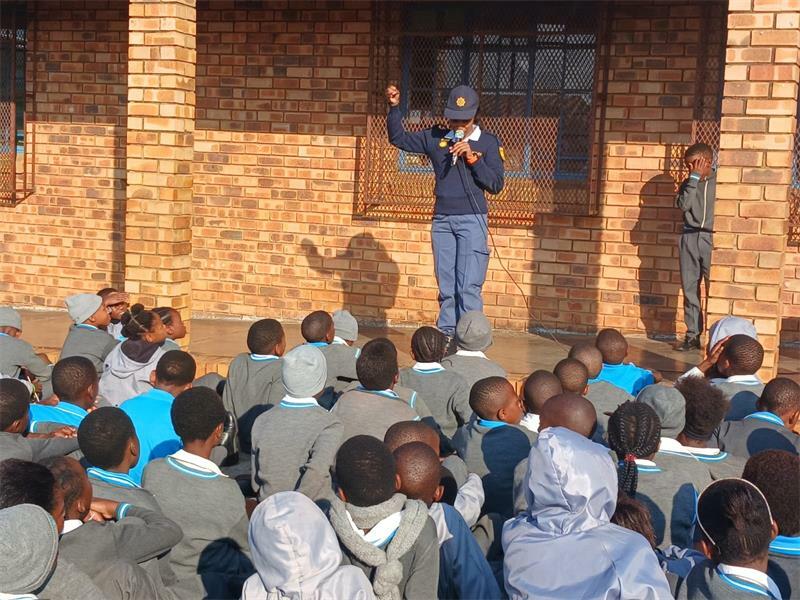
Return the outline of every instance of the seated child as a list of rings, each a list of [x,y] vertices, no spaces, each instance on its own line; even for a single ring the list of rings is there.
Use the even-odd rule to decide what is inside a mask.
[[[29,425],[30,392],[23,382],[13,379],[0,379],[0,461],[13,458],[28,461],[39,461],[48,457],[68,454],[78,449],[78,445],[74,429],[66,426],[50,433],[31,434],[25,435]]]
[[[615,452],[619,461],[618,474],[620,491],[643,502],[651,513],[658,547],[664,549],[671,545],[687,548],[692,546],[692,533],[695,520],[695,500],[699,491],[712,480],[706,466],[692,457],[658,452],[661,431],[658,417],[651,407],[640,402],[630,402],[622,405],[609,418],[608,440],[611,450]]]
[[[386,338],[376,338],[365,344],[357,361],[357,372],[360,385],[342,394],[330,412],[343,424],[344,430],[342,440],[345,441],[356,435],[366,434],[382,440],[390,426],[397,422],[421,419],[413,406],[404,401],[393,389],[398,379],[397,351],[393,343]]]
[[[651,407],[658,416],[661,424],[662,439],[669,438],[675,439],[684,429],[686,416],[686,400],[680,391],[674,387],[658,384],[653,384],[644,388],[637,394],[635,401],[644,403]]]
[[[778,450],[766,450],[750,458],[747,462],[741,477],[755,485],[764,495],[768,503],[779,534],[769,545],[769,560],[767,572],[780,589],[781,597],[787,599],[794,598],[800,588],[800,499],[800,456],[784,451]]]
[[[727,421],[739,420],[756,411],[756,403],[765,386],[756,374],[763,364],[764,350],[760,343],[748,335],[737,334],[720,341],[712,351],[698,366],[694,367],[682,376],[709,377],[712,383],[721,389],[731,404],[725,419]]]
[[[607,600],[629,598],[659,600],[670,598],[670,589],[656,557],[647,541],[639,535],[610,523],[617,499],[617,479],[614,465],[606,448],[566,428],[551,427],[541,433],[531,449],[528,488],[532,502],[527,512],[505,523],[503,531],[505,589],[510,598],[592,598],[600,596]]]
[[[154,370],[150,375],[152,386],[149,391],[123,402],[120,407],[128,416],[132,422],[139,441],[139,458],[136,464],[130,468],[129,476],[137,484],[141,483],[142,475],[147,464],[155,459],[165,457],[179,450],[181,445],[179,436],[174,429],[170,415],[175,397],[191,387],[196,374],[196,363],[189,353],[177,350],[171,350],[161,356]]]
[[[89,359],[81,356],[74,356],[60,360],[53,368],[52,379],[53,392],[59,401],[54,405],[44,404],[30,404],[30,417],[29,430],[34,433],[40,431],[39,426],[44,423],[56,423],[77,428],[88,413],[96,405],[99,379],[93,364]]]
[[[37,354],[29,343],[21,339],[22,329],[21,315],[11,307],[0,307],[0,375],[16,378],[23,378],[27,377],[49,389],[52,365],[48,359],[42,355]]]
[[[287,393],[279,404],[257,418],[252,430],[252,486],[261,501],[278,492],[295,491],[303,493],[312,500],[329,499],[332,495],[330,471],[342,438],[343,428],[339,420],[318,404],[317,398],[324,393],[326,381],[326,360],[321,351],[312,345],[300,345],[286,354],[282,362],[282,381]]]
[[[138,462],[140,453],[139,442],[132,421],[124,411],[116,407],[100,407],[88,415],[83,421],[78,429],[78,443],[88,466],[87,475],[92,486],[94,496],[153,510],[161,510],[153,496],[130,477],[129,472]]]
[[[638,367],[632,363],[623,363],[628,353],[628,344],[624,336],[617,329],[603,329],[596,336],[595,344],[602,356],[602,369],[595,380],[590,380],[590,383],[597,381],[606,381],[619,387],[629,394],[635,396],[643,388],[656,382],[654,375],[651,371]]]
[[[589,378],[588,391],[584,394],[595,407],[597,416],[597,431],[595,439],[604,438],[607,430],[608,417],[607,413],[613,412],[620,404],[633,400],[633,396],[618,386],[610,382],[597,379],[603,367],[603,355],[592,342],[581,342],[572,347],[569,352],[568,356],[578,360],[586,366]]]
[[[159,316],[152,311],[145,310],[141,304],[137,304],[132,307],[130,312],[123,315],[122,321],[124,325],[123,334],[126,340],[113,348],[106,358],[100,380],[100,395],[113,405],[118,406],[127,400],[152,389],[151,375],[157,363],[165,351],[162,346],[166,338],[166,330]]]
[[[400,484],[399,491],[410,499],[423,501],[428,508],[428,513],[436,525],[439,544],[439,565],[438,598],[479,598],[486,599],[502,597],[496,579],[481,549],[461,515],[451,506],[440,501],[445,490],[440,483],[441,469],[439,458],[432,448],[422,442],[414,442],[400,446],[393,452]]]
[[[800,385],[788,378],[780,377],[774,379],[767,384],[756,404],[757,412],[747,415],[743,420],[723,423],[717,432],[717,444],[720,449],[746,459],[764,450],[776,449],[788,451],[800,455],[800,437],[793,431],[800,418]]]
[[[370,580],[378,598],[436,598],[439,573],[439,550],[436,529],[424,503],[409,499],[396,491],[398,483],[394,458],[383,442],[369,435],[358,435],[344,442],[337,453],[335,464],[338,497],[334,498],[330,510],[329,519],[338,538],[344,557],[343,562],[359,567]],[[399,565],[401,573],[396,572]]]
[[[512,385],[503,377],[489,377],[474,383],[470,395],[470,405],[477,416],[466,425],[460,428],[453,439],[453,444],[458,454],[465,462],[470,472],[481,476],[486,497],[483,512],[496,513],[508,518],[513,512],[513,499],[512,495],[514,467],[529,454],[531,441],[536,438],[535,434],[519,426],[523,410],[519,399]]]
[[[179,340],[185,338],[187,334],[186,326],[179,311],[171,307],[158,307],[153,310],[161,319],[165,327],[167,334],[163,347],[165,351],[181,349],[179,344],[174,340]]]
[[[236,481],[225,476],[210,458],[212,450],[221,441],[226,413],[220,397],[214,391],[204,387],[188,389],[177,396],[172,404],[171,413],[173,425],[183,444],[183,448],[165,458],[158,459],[148,464],[143,476],[143,486],[155,496],[165,516],[177,523],[183,531],[184,537],[171,551],[170,564],[178,580],[188,579],[197,574],[202,576],[204,590],[197,590],[196,597],[204,593],[211,597],[239,597],[243,583],[254,571],[250,558],[247,534],[249,524],[244,497]]]
[[[358,324],[355,318],[346,310],[338,310],[333,313],[334,334],[333,341],[326,347],[321,348],[326,358],[328,370],[336,374],[336,379],[331,382],[337,395],[342,392],[353,382],[357,381],[356,362],[361,349],[353,346],[358,337]]]
[[[760,490],[754,484],[742,479],[721,479],[710,484],[700,495],[697,501],[697,515],[698,527],[702,535],[698,545],[708,560],[698,563],[679,584],[675,597],[681,600],[706,599],[741,599],[759,596],[777,599],[782,597],[779,588],[767,573],[770,542],[777,536],[777,526],[773,521],[769,505]]]
[[[335,336],[335,326],[331,315],[325,311],[314,311],[305,317],[301,324],[301,333],[307,344],[315,346],[321,350],[325,356],[327,362],[329,349]],[[333,363],[328,368],[326,388],[332,391],[337,386],[341,391],[348,385],[338,380],[339,372],[343,365],[338,363],[337,359],[345,359],[344,370],[351,375],[355,369],[355,359],[350,366],[350,358],[347,354],[343,356],[335,352],[330,356]],[[332,400],[325,404],[330,407]]]
[[[279,403],[286,391],[281,380],[282,358],[286,348],[286,339],[284,331],[280,323],[273,319],[261,319],[250,326],[247,338],[248,353],[243,353],[236,356],[229,366],[227,380],[222,396],[225,408],[237,418],[239,448],[246,453],[251,453],[251,430],[256,419],[265,411]]]
[[[526,379],[521,390],[521,398],[525,413],[519,424],[532,432],[539,432],[540,412],[546,401],[558,394],[562,393],[563,389],[560,380],[551,371],[541,370],[533,371]]]
[[[65,302],[69,315],[73,322],[63,344],[59,360],[76,356],[83,356],[91,361],[98,375],[102,374],[105,361],[110,353],[118,344],[118,340],[107,332],[106,327],[112,322],[107,301],[113,301],[121,295],[117,294],[110,294],[103,298],[95,294],[84,293],[67,297]]]
[[[264,600],[268,598],[304,598],[368,600],[374,597],[371,583],[360,568],[342,563],[342,553],[335,533],[320,508],[303,494],[288,491],[274,494],[258,505],[252,514],[249,529],[249,541],[257,573],[246,580],[242,594],[242,600]]]
[[[744,334],[758,341],[757,332],[754,323],[750,320],[739,317],[728,315],[720,319],[710,326],[708,333],[708,341],[706,351],[710,354],[718,342],[738,334]]]
[[[463,377],[454,371],[444,369],[440,362],[444,359],[447,342],[447,336],[434,327],[420,327],[413,335],[411,342],[411,352],[415,362],[413,367],[400,370],[399,381],[402,385],[418,392],[425,400],[435,421],[440,425],[442,432],[448,439],[452,438],[459,427],[467,423],[473,414],[469,404],[469,390]]]
[[[106,298],[111,295],[120,293],[116,288],[108,287],[100,290],[96,293],[104,300],[104,304],[108,307],[111,320],[109,324],[106,328],[107,333],[112,336],[115,340],[124,341],[122,334],[123,325],[121,321],[122,315],[126,313],[130,307],[128,300],[128,295],[124,294],[125,299],[114,297],[111,304],[106,303]]]
[[[455,372],[463,377],[469,389],[479,380],[492,376],[501,377],[506,377],[506,372],[499,364],[486,357],[484,351],[492,345],[492,332],[491,325],[485,315],[479,311],[469,311],[461,316],[457,324],[455,337],[458,349],[455,354],[446,357],[440,362],[444,368]]]
[[[562,386],[563,392],[575,394],[583,396],[588,392],[588,383],[589,377],[587,368],[581,361],[571,358],[565,358],[558,362],[552,371],[560,381]]]

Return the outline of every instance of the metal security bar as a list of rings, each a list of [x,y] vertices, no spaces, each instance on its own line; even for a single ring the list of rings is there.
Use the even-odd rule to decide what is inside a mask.
[[[796,127],[792,163],[792,179],[789,192],[789,221],[788,244],[795,246],[800,246],[800,127]],[[798,99],[797,123],[800,123],[800,99]]]

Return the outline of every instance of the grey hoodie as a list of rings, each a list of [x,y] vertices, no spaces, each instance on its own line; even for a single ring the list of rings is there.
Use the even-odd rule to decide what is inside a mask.
[[[163,348],[159,346],[154,349],[148,348],[140,341],[129,340],[114,347],[106,358],[102,375],[100,379],[99,392],[111,405],[118,406],[124,401],[149,391],[152,387],[150,380],[150,374],[154,371],[159,360],[165,352]],[[131,357],[139,355],[139,361]]]
[[[259,504],[251,516],[248,536],[254,565],[258,571],[245,582],[241,600],[275,600],[311,598],[330,600],[341,598],[367,600],[374,598],[371,584],[361,569],[350,565],[342,565],[342,555],[336,535],[322,512],[314,503],[301,493],[290,491],[275,494]]]
[[[709,232],[713,231],[714,217],[714,209],[716,193],[716,174],[712,173],[707,179],[703,180],[691,175],[682,182],[676,199],[677,205],[683,212],[684,224],[684,231],[691,231],[704,230]]]
[[[510,598],[564,599],[568,598],[661,600],[671,598],[670,587],[654,553],[643,536],[610,523],[618,493],[616,468],[606,448],[564,428],[554,427],[543,431],[533,445],[529,457],[531,466],[528,484],[529,512],[506,522],[503,528],[504,570],[505,588]]]

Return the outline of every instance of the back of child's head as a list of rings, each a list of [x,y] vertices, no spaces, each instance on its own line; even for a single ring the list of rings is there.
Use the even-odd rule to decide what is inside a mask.
[[[434,450],[438,455],[440,448],[440,441],[437,432],[430,426],[422,421],[401,421],[390,426],[385,435],[384,442],[390,451],[393,452],[403,445],[415,442],[421,442],[426,444]]]
[[[579,360],[572,358],[566,358],[559,361],[552,372],[559,378],[564,392],[568,392],[582,395],[586,390],[588,383],[589,376],[587,367]]]
[[[713,160],[713,152],[710,146],[704,143],[696,143],[689,146],[684,153],[684,159],[688,160],[700,157],[706,158],[710,161]]]
[[[398,372],[397,350],[393,343],[385,338],[375,338],[364,345],[356,363],[356,372],[360,383],[365,389],[374,391],[390,389],[394,385]]]
[[[569,392],[564,392],[549,399],[542,408],[540,415],[540,430],[550,427],[563,427],[571,430],[589,439],[593,434],[596,424],[596,411],[592,403],[581,395]]]
[[[226,412],[220,396],[213,390],[205,387],[194,387],[181,392],[174,400],[171,410],[171,418],[174,430],[183,442],[202,441],[209,439],[212,434],[225,420]]]
[[[644,537],[654,550],[656,547],[656,538],[651,516],[649,511],[645,505],[640,501],[630,497],[626,494],[620,493],[618,497],[615,512],[611,518],[611,522],[619,526],[638,533]]]
[[[103,288],[97,292],[97,295],[104,299],[110,294],[118,292],[119,291],[115,288],[111,287],[105,287],[107,288]]]
[[[769,505],[773,518],[778,525],[780,536],[796,537],[800,536],[800,456],[784,450],[765,450],[749,458],[743,471],[742,478],[754,484],[765,496]]]
[[[761,368],[764,357],[763,347],[758,341],[747,335],[737,334],[726,341],[721,355],[717,362],[717,367],[721,374],[726,377],[737,375],[753,375]]]
[[[411,499],[424,501],[429,507],[436,500],[437,490],[440,484],[441,474],[441,466],[438,455],[426,444],[422,442],[411,442],[396,449],[393,453],[396,464],[396,470],[400,480],[400,492],[404,494]]]
[[[27,419],[30,403],[30,393],[26,387],[21,381],[10,378],[2,378],[0,381],[0,431],[7,431],[12,425],[24,419],[24,424],[27,428]]]
[[[176,317],[174,316],[176,315],[180,316],[177,310],[171,307],[165,307],[157,307],[151,310],[155,313],[160,317],[162,322],[165,326],[169,326],[173,321]]]
[[[56,501],[61,499],[56,497],[55,480],[49,469],[41,464],[17,459],[10,458],[0,462],[0,509],[2,509],[21,504],[33,504],[39,506],[52,514],[56,508]]]
[[[603,363],[613,365],[621,364],[625,360],[628,350],[628,345],[626,340],[622,333],[615,329],[608,328],[600,331],[596,336],[595,345],[602,355]]]
[[[710,439],[728,411],[729,403],[721,389],[713,385],[704,377],[684,377],[675,383],[675,389],[685,398],[685,423],[682,432],[688,438],[700,441],[706,441]]]
[[[719,479],[707,486],[700,495],[697,502],[697,523],[710,550],[712,560],[716,563],[723,563],[733,566],[744,566],[766,556],[772,536],[772,518],[768,504],[764,496],[756,486],[743,479]]]
[[[77,435],[79,447],[87,462],[93,466],[103,469],[111,469],[120,465],[124,459],[127,450],[132,443],[139,443],[131,418],[121,408],[108,406],[98,408],[87,415],[82,421],[78,429]]]
[[[285,334],[282,325],[276,319],[262,319],[255,322],[250,326],[247,337],[247,345],[248,349],[252,354],[267,355],[274,355],[276,348],[284,338]]]
[[[193,382],[196,375],[196,363],[193,357],[189,353],[179,350],[170,350],[162,355],[156,366],[156,381],[161,384],[172,386],[184,386]]]
[[[510,382],[503,377],[491,376],[480,380],[473,384],[470,393],[469,404],[476,415],[482,419],[489,420],[500,420],[517,424],[522,415],[522,411],[519,400]],[[503,413],[509,412],[508,417]]]
[[[56,484],[61,490],[63,496],[65,511],[68,518],[78,518],[83,519],[89,511],[92,495],[92,487],[84,470],[76,459],[66,456],[56,456],[44,460],[43,465],[50,469]]]
[[[661,429],[659,417],[651,407],[641,402],[633,402],[629,401],[620,405],[609,418],[607,430],[609,446],[616,454],[621,464],[618,470],[618,483],[621,490],[631,496],[635,497],[638,481],[638,471],[635,459],[647,459],[658,451],[660,440]]]
[[[572,347],[568,353],[568,357],[580,361],[587,368],[589,379],[593,379],[597,377],[602,369],[603,356],[593,342],[580,342]]]
[[[440,362],[444,358],[447,346],[447,336],[436,328],[428,326],[423,326],[416,330],[412,336],[411,347],[413,356],[416,361],[426,363]]]
[[[778,377],[768,382],[763,391],[757,404],[759,409],[770,412],[785,418],[790,418],[800,412],[800,385],[792,380],[785,377]]]
[[[331,341],[330,340],[334,331],[334,325],[332,317],[327,311],[314,311],[305,317],[301,324],[301,333],[304,339],[310,343]]]
[[[523,401],[526,412],[535,414],[539,414],[546,401],[558,394],[562,393],[563,389],[561,382],[554,374],[549,371],[543,370],[537,370],[530,374],[526,379],[523,386]]]
[[[379,505],[391,498],[396,490],[396,466],[394,458],[386,445],[376,438],[366,435],[357,435],[344,442],[337,452],[335,463],[336,483],[345,496],[348,503],[361,507]]]
[[[97,370],[89,359],[83,356],[72,356],[60,360],[55,364],[52,370],[51,380],[54,394],[58,397],[59,401],[76,402],[92,386],[96,385],[98,380]]]
[[[122,329],[122,335],[129,340],[138,340],[143,338],[148,334],[163,330],[163,335],[158,335],[159,341],[163,341],[167,336],[160,318],[157,313],[151,310],[146,310],[142,304],[135,304],[121,317]]]

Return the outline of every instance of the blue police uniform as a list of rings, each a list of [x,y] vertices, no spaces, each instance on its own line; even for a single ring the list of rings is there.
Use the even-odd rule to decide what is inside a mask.
[[[446,334],[453,335],[458,318],[465,312],[484,309],[481,293],[489,261],[487,207],[485,193],[496,194],[502,190],[504,183],[504,170],[501,144],[497,137],[482,130],[476,125],[470,135],[465,139],[480,157],[471,165],[461,157],[454,166],[450,149],[455,140],[455,133],[437,126],[424,131],[408,132],[403,129],[400,107],[390,107],[387,120],[388,137],[391,144],[404,151],[428,155],[434,172],[436,197],[431,235],[434,258],[434,267],[439,289],[440,312],[437,325]],[[478,94],[468,86],[460,86],[451,90],[444,116],[449,119],[468,120],[476,114],[478,106]]]

